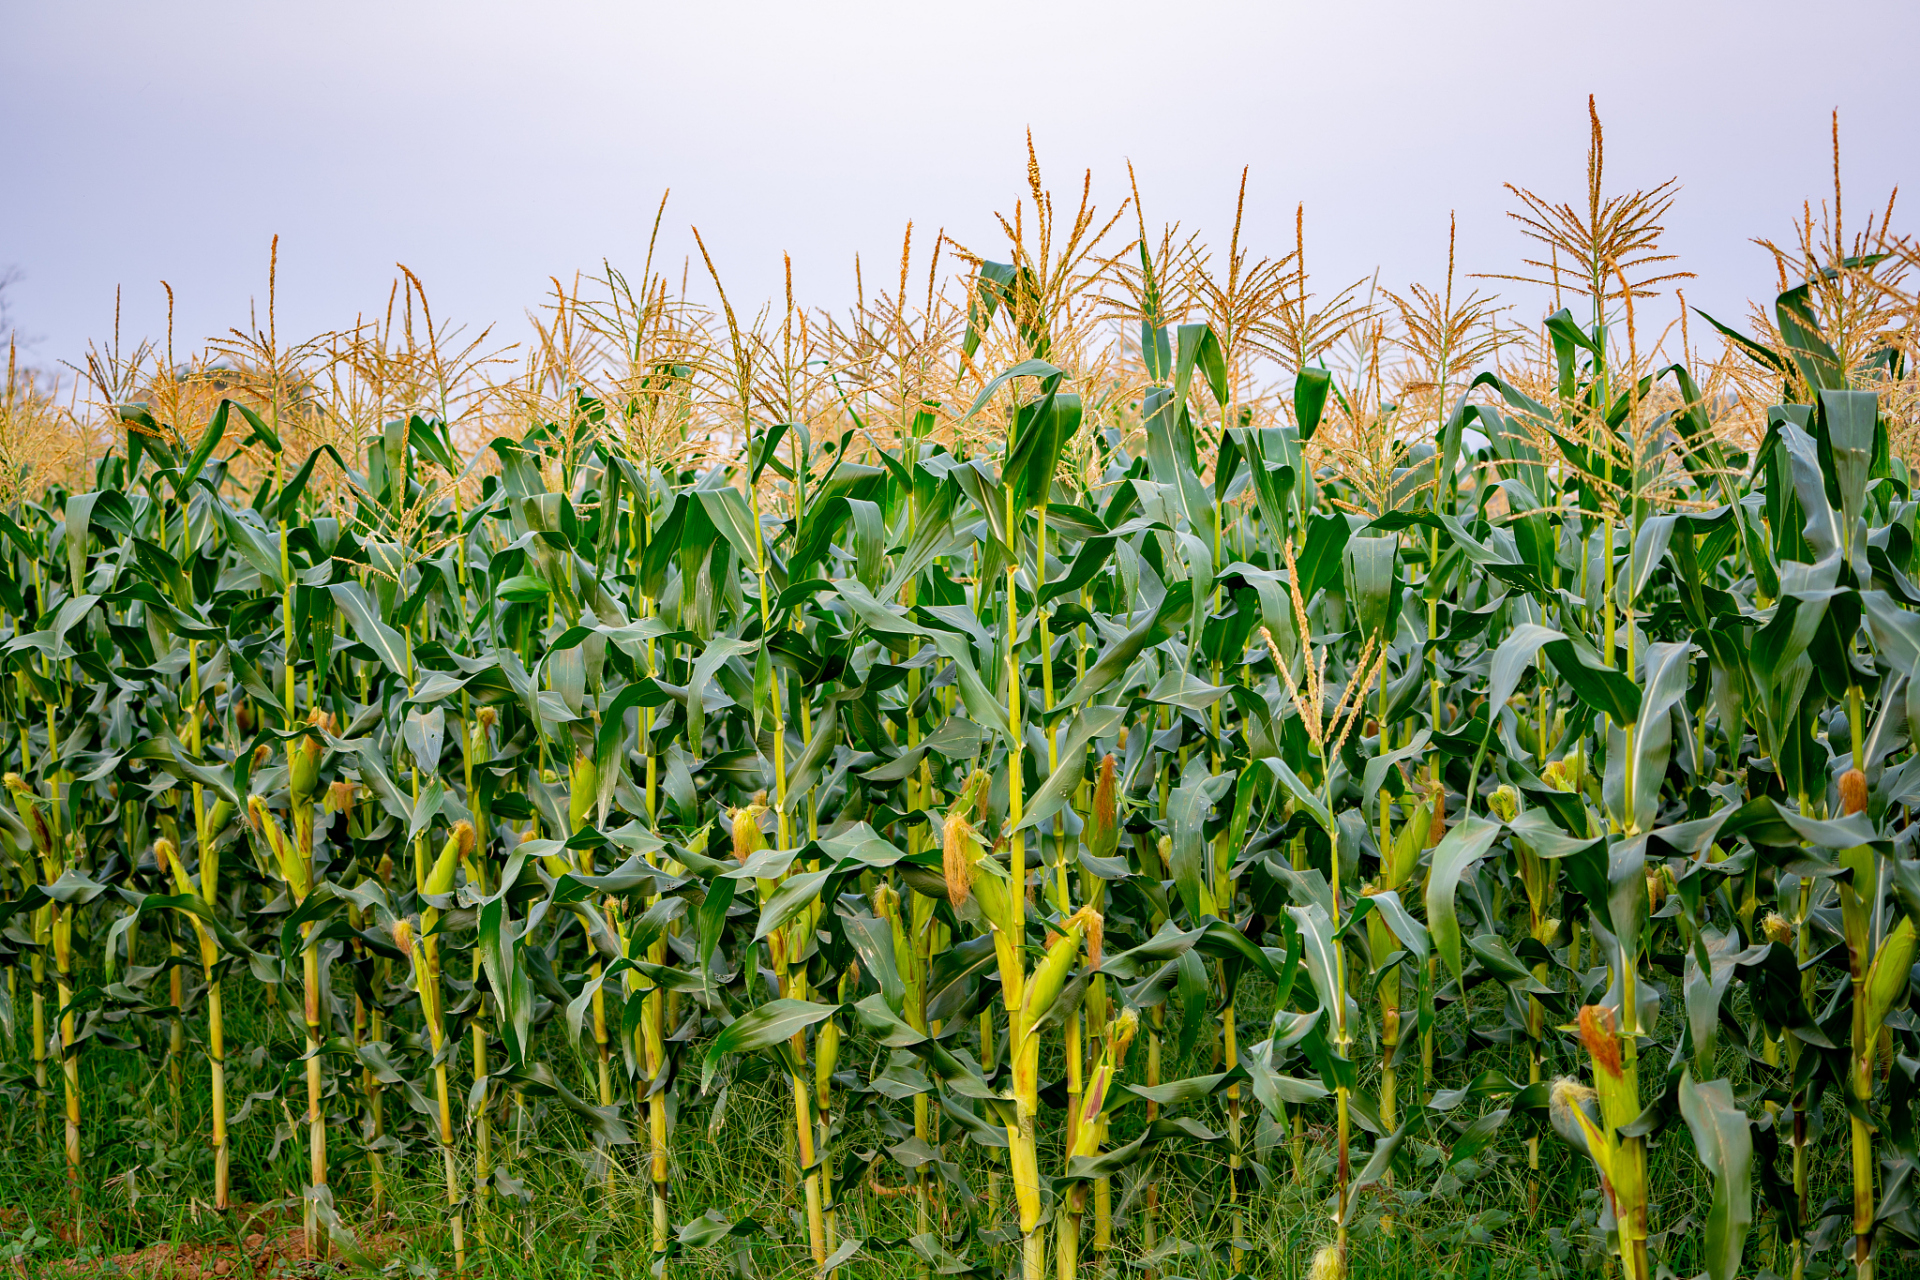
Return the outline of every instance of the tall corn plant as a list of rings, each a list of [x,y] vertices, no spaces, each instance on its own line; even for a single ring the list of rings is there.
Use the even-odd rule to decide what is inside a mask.
[[[1219,1209],[1218,1263],[1235,1269],[1281,1196],[1313,1205],[1314,1272],[1326,1280],[1433,1219],[1421,1196],[1507,1149],[1525,1156],[1529,1214],[1571,1194],[1545,1134],[1561,1134],[1599,1198],[1596,1245],[1636,1280],[1688,1258],[1720,1280],[1765,1261],[1795,1275],[1834,1246],[1861,1276],[1908,1238],[1914,1048],[1907,1018],[1920,864],[1907,856],[1920,590],[1891,356],[1842,357],[1819,288],[1789,289],[1764,337],[1729,340],[1781,393],[1744,453],[1691,366],[1642,359],[1634,320],[1664,196],[1607,203],[1597,134],[1586,210],[1528,202],[1536,230],[1586,271],[1582,306],[1546,318],[1541,368],[1481,370],[1483,304],[1446,288],[1395,300],[1422,389],[1390,403],[1378,358],[1337,370],[1299,259],[1210,270],[1174,238],[1136,250],[1137,350],[1101,355],[1086,312],[1114,269],[1087,204],[1056,229],[1036,164],[1005,264],[968,255],[965,297],[909,317],[906,284],[828,338],[807,319],[700,326],[654,281],[592,313],[563,293],[497,434],[469,454],[439,355],[380,356],[376,414],[339,431],[276,353],[267,397],[218,396],[191,430],[137,404],[86,493],[52,488],[6,513],[11,848],[3,946],[33,998],[12,1090],[64,1100],[64,1160],[77,1196],[90,1178],[85,1081],[95,1040],[183,1068],[186,1029],[208,1046],[210,1201],[232,1206],[229,1010],[258,999],[285,1016],[250,1052],[302,1113],[309,1245],[358,1254],[349,1208],[396,1195],[410,1154],[430,1160],[453,1267],[518,1250],[545,1213],[518,1173],[559,1132],[590,1134],[595,1213],[626,1214],[663,1274],[703,1247],[777,1248],[735,1192],[687,1177],[685,1127],[739,1124],[727,1099],[775,1082],[789,1197],[813,1272],[1017,1266],[1029,1280],[1134,1263],[1158,1273],[1167,1205],[1184,1197]],[[1821,1209],[1820,1099],[1846,1110],[1847,1194]],[[1293,362],[1283,400],[1249,390],[1259,347]],[[1671,1176],[1703,1179],[1698,1230],[1676,1234]],[[1648,1154],[1686,1133],[1696,1158],[1676,1176]],[[159,920],[193,948],[154,966]],[[1218,1161],[1217,1187],[1168,1150]]]

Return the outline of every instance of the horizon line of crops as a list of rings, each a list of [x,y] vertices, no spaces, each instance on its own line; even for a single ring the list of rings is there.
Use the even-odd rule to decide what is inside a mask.
[[[596,301],[562,295],[521,383],[485,387],[522,426],[466,453],[478,347],[436,328],[410,275],[387,320],[350,340],[283,348],[271,326],[224,349],[233,367],[151,375],[115,358],[93,370],[125,437],[65,485],[19,473],[1,520],[6,1087],[38,1143],[59,1145],[79,1205],[90,1045],[152,1056],[181,1112],[191,1022],[209,1068],[209,1200],[233,1205],[224,1019],[236,983],[256,983],[282,1014],[277,1093],[300,1102],[305,1232],[315,1252],[360,1245],[335,1197],[361,1185],[375,1220],[416,1139],[437,1162],[454,1267],[518,1239],[540,1213],[513,1174],[543,1106],[596,1136],[594,1176],[610,1197],[626,1169],[649,1184],[646,1239],[659,1267],[754,1230],[673,1182],[673,1131],[764,1054],[790,1108],[787,1161],[812,1268],[827,1275],[892,1246],[945,1275],[1017,1266],[1025,1280],[1152,1258],[1169,1155],[1189,1146],[1223,1152],[1221,1275],[1250,1267],[1247,1214],[1274,1181],[1311,1182],[1308,1129],[1332,1148],[1315,1280],[1346,1273],[1354,1234],[1403,1231],[1409,1192],[1506,1142],[1524,1148],[1531,1214],[1549,1131],[1589,1166],[1600,1196],[1587,1260],[1654,1280],[1661,1225],[1648,1148],[1684,1128],[1709,1211],[1684,1246],[1714,1280],[1758,1266],[1748,1243],[1764,1217],[1767,1266],[1872,1277],[1877,1257],[1914,1245],[1919,594],[1905,270],[1917,256],[1886,224],[1803,227],[1787,289],[1703,367],[1642,348],[1669,188],[1609,198],[1596,120],[1584,205],[1519,195],[1566,305],[1544,320],[1536,360],[1478,292],[1314,300],[1303,236],[1283,259],[1149,235],[1139,199],[1057,223],[1034,161],[1009,262],[963,253],[964,294],[913,301],[909,239],[896,290],[837,323],[694,315],[652,264]],[[1808,1161],[1829,1101],[1846,1116],[1851,1196],[1816,1206]],[[900,1242],[849,1233],[863,1191],[910,1198],[915,1231]],[[897,1139],[861,1156],[856,1108]],[[1101,344],[1117,309],[1134,326],[1123,351]],[[1103,245],[1130,210],[1139,234],[1114,255]],[[1208,1044],[1213,1071],[1163,1079]]]

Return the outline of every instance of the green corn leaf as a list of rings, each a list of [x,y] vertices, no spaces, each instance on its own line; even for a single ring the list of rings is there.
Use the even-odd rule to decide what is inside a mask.
[[[1357,536],[1349,538],[1343,550],[1345,577],[1348,597],[1363,636],[1380,638],[1383,643],[1392,639],[1388,632],[1389,610],[1396,573],[1399,538],[1390,536]]]
[[[1142,651],[1174,634],[1184,622],[1193,605],[1192,583],[1177,582],[1168,585],[1165,595],[1151,616],[1143,619],[1118,640],[1105,647],[1096,663],[1059,700],[1061,705],[1074,705],[1087,701],[1125,674]]]
[[[728,1056],[784,1045],[789,1038],[839,1012],[842,1006],[781,997],[755,1008],[726,1026],[715,1036],[704,1061],[702,1073],[702,1093],[706,1092],[717,1069]]]
[[[783,881],[762,908],[753,940],[759,942],[786,923],[818,899],[822,889],[834,872],[829,868],[796,874]]]
[[[1740,1272],[1745,1239],[1752,1222],[1751,1174],[1753,1155],[1749,1118],[1735,1103],[1730,1082],[1721,1079],[1697,1084],[1690,1070],[1683,1073],[1679,1086],[1679,1107],[1693,1137],[1695,1153],[1712,1178],[1713,1190],[1703,1231],[1703,1259],[1710,1280],[1733,1280]]]
[[[1124,1145],[1093,1156],[1074,1156],[1068,1162],[1066,1180],[1075,1181],[1109,1178],[1133,1166],[1153,1148],[1171,1139],[1182,1138],[1208,1143],[1218,1142],[1223,1138],[1193,1119],[1162,1117],[1151,1122],[1140,1135]]]
[[[1584,642],[1564,635],[1558,639],[1545,641],[1541,647],[1578,698],[1594,710],[1608,715],[1616,725],[1634,724],[1640,717],[1641,691],[1629,675],[1609,666]]]
[[[1332,387],[1332,374],[1325,368],[1304,367],[1296,374],[1293,397],[1295,423],[1302,443],[1311,441],[1324,413],[1324,409]]]
[[[1428,926],[1436,948],[1457,982],[1463,977],[1462,939],[1455,906],[1455,892],[1460,879],[1470,865],[1486,855],[1502,829],[1501,824],[1469,813],[1452,826],[1433,850],[1425,897]]]
[[[331,584],[328,589],[336,604],[345,615],[356,639],[368,647],[389,671],[404,680],[411,667],[401,635],[380,619],[374,602],[357,582]]]
[[[1185,404],[1191,382],[1196,371],[1201,374],[1217,405],[1225,406],[1229,394],[1227,370],[1223,349],[1213,327],[1206,323],[1180,324],[1176,330],[1176,350],[1173,386],[1175,402]]]
[[[1087,752],[1094,739],[1114,736],[1125,718],[1125,708],[1093,705],[1076,714],[1059,749],[1059,767],[1049,774],[1039,791],[1033,793],[1018,828],[1040,827],[1052,821],[1054,815],[1070,802],[1084,775]]]

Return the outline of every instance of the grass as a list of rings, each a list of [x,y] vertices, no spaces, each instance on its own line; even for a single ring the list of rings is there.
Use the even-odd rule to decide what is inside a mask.
[[[304,1152],[277,1097],[258,1100],[232,1131],[234,1194],[243,1211],[227,1220],[187,1189],[211,1185],[211,1157],[204,1142],[206,1063],[189,1043],[182,1114],[172,1115],[166,1076],[132,1054],[97,1052],[83,1057],[88,1168],[123,1171],[83,1184],[79,1239],[74,1240],[55,1110],[49,1113],[50,1141],[37,1149],[29,1107],[11,1108],[0,1126],[0,1144],[12,1155],[0,1168],[0,1261],[30,1275],[121,1276],[111,1259],[153,1246],[237,1246],[265,1220],[297,1236]],[[1606,1247],[1596,1236],[1597,1190],[1571,1150],[1548,1133],[1541,1145],[1540,1197],[1531,1214],[1524,1132],[1509,1126],[1488,1149],[1440,1174],[1445,1149],[1423,1142],[1415,1155],[1425,1192],[1384,1189],[1373,1194],[1353,1238],[1352,1274],[1384,1280],[1550,1280],[1598,1272]],[[764,1228],[743,1254],[724,1246],[687,1248],[673,1258],[675,1275],[809,1277],[807,1234],[793,1185],[786,1083],[753,1058],[720,1096],[680,1103],[672,1147],[676,1221],[704,1211]],[[490,1280],[641,1280],[650,1267],[648,1184],[639,1158],[628,1155],[608,1192],[587,1133],[560,1107],[543,1108],[528,1128],[542,1138],[509,1162],[531,1203],[488,1220],[489,1248],[469,1248],[470,1274]],[[1124,1273],[1225,1280],[1229,1217],[1223,1194],[1227,1160],[1201,1144],[1164,1149],[1115,1187],[1116,1261]],[[330,1097],[336,1198],[347,1224],[395,1246],[375,1267],[334,1260],[325,1274],[347,1277],[451,1275],[440,1165],[423,1117],[414,1117],[405,1157],[390,1163],[387,1222],[368,1224],[366,1163],[348,1115],[353,1097]],[[1288,1134],[1264,1130],[1253,1141],[1268,1170],[1255,1174],[1245,1217],[1252,1274],[1271,1280],[1303,1280],[1325,1224],[1334,1172],[1330,1129],[1308,1131],[1303,1181],[1295,1179]],[[1691,1240],[1705,1205],[1702,1180],[1683,1127],[1656,1139],[1651,1158],[1657,1252],[1679,1276],[1698,1271]],[[840,1274],[856,1280],[919,1272],[910,1201],[871,1193],[863,1182],[845,1194],[840,1231],[868,1242]],[[270,1063],[298,1056],[293,1038],[249,985],[228,1012],[236,1043],[259,1047],[229,1064],[234,1099],[275,1089]],[[871,1094],[850,1104],[841,1152],[872,1153],[912,1135],[911,1107]],[[1847,1194],[1846,1131],[1828,1098],[1826,1123],[1810,1157],[1812,1203]],[[974,1144],[950,1140],[946,1150],[974,1194],[985,1197],[991,1163]],[[1476,1047],[1472,1066],[1524,1076],[1524,1048],[1517,1044]],[[1138,1214],[1148,1183],[1159,1191],[1157,1248],[1144,1249]],[[1250,980],[1239,1003],[1249,1028],[1264,1024],[1272,993]],[[1167,1053],[1167,1079],[1219,1069],[1203,1042],[1186,1061]],[[999,1267],[1015,1261],[1019,1243],[1003,1176]],[[884,1050],[855,1034],[840,1061],[862,1075]],[[1443,1011],[1436,1054],[1459,1057],[1458,1006]],[[1812,1279],[1848,1273],[1832,1248],[1808,1261]],[[1550,1042],[1549,1076],[1577,1069],[1567,1041]],[[1224,1100],[1211,1100],[1188,1112],[1217,1131],[1224,1129]],[[1748,1250],[1756,1273],[1772,1256],[1764,1218]],[[572,1080],[589,1085],[595,1068],[588,1053],[573,1054]],[[1042,1169],[1060,1167],[1057,1130],[1041,1142]],[[1722,1067],[1739,1085],[1741,1050],[1722,1045]],[[1114,1123],[1115,1145],[1137,1133],[1138,1115]],[[1455,1114],[1463,1124],[1478,1112],[1470,1101]],[[1459,1061],[1447,1063],[1448,1079],[1464,1077]],[[283,1261],[282,1274],[309,1274]]]

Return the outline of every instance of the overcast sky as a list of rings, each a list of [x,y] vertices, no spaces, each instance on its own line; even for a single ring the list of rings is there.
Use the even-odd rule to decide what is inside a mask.
[[[1587,93],[1596,93],[1607,130],[1610,187],[1682,181],[1667,242],[1698,275],[1688,300],[1724,312],[1771,292],[1771,266],[1749,237],[1786,235],[1802,201],[1830,195],[1829,112],[1839,108],[1850,223],[1920,171],[1912,127],[1919,98],[1920,3],[1877,2],[1355,3],[786,3],[325,3],[0,3],[0,263],[25,273],[10,298],[41,364],[74,359],[111,331],[118,284],[129,338],[164,333],[163,278],[175,287],[180,347],[245,321],[250,298],[264,299],[269,238],[281,235],[281,332],[316,332],[381,308],[397,261],[424,277],[437,312],[519,335],[549,276],[640,262],[658,196],[671,187],[665,244],[677,263],[698,224],[738,304],[778,293],[781,251],[791,252],[802,298],[836,307],[851,299],[853,254],[889,272],[906,221],[986,249],[999,247],[992,213],[1021,194],[1029,125],[1051,185],[1067,200],[1088,166],[1105,208],[1124,196],[1126,159],[1138,169],[1151,223],[1173,218],[1226,239],[1240,166],[1250,165],[1248,237],[1257,253],[1289,249],[1295,203],[1306,203],[1310,266],[1323,286],[1380,270],[1385,285],[1435,280],[1444,272],[1448,211],[1458,211],[1462,271],[1513,271],[1522,251],[1504,181],[1567,200],[1582,193]]]

